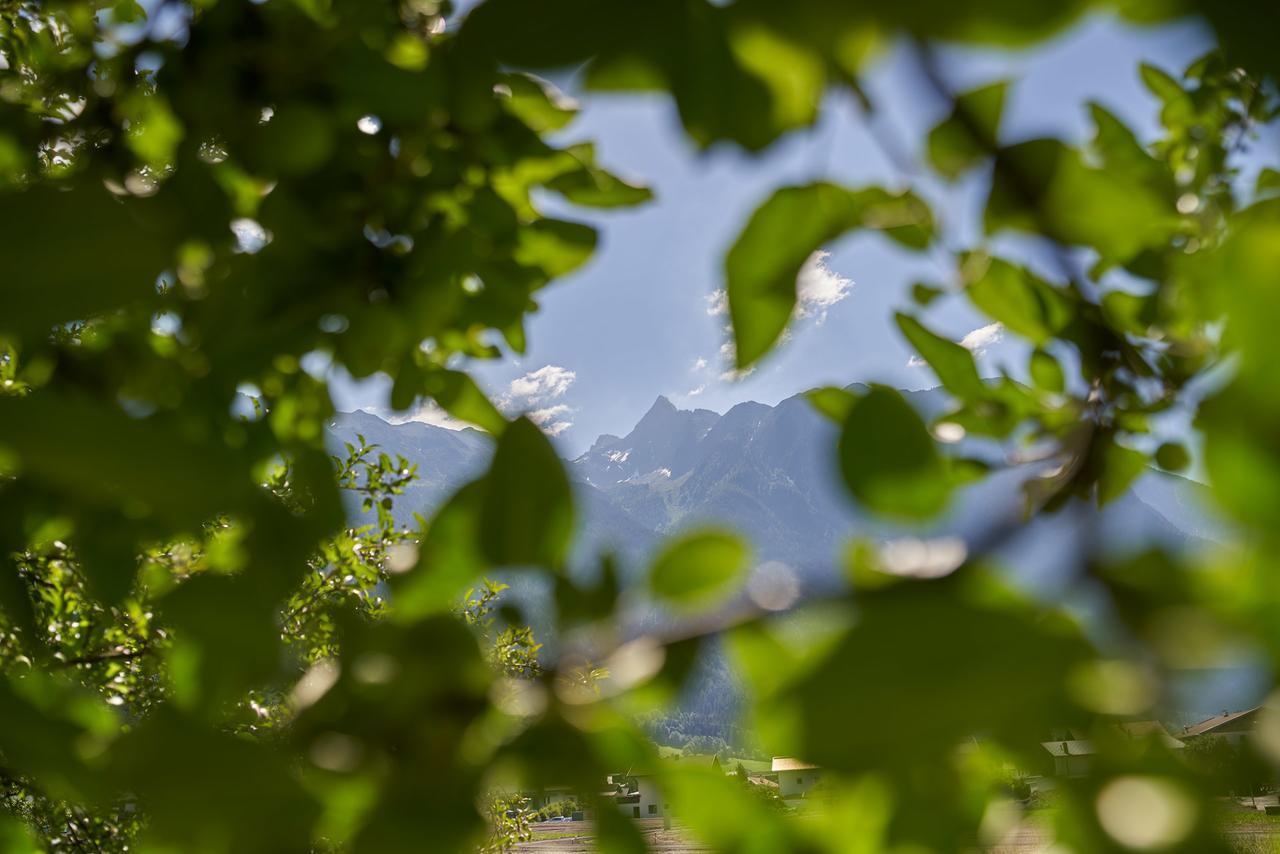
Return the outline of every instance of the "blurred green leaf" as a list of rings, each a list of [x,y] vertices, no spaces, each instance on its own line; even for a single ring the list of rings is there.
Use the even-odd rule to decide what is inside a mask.
[[[851,408],[845,420],[839,442],[839,459],[844,480],[858,501],[869,509],[886,515],[910,518],[925,518],[935,515],[946,506],[950,490],[944,467],[933,440],[920,417],[898,392],[885,386],[873,385]]]
[[[1156,463],[1165,470],[1173,472],[1179,472],[1189,468],[1191,461],[1190,455],[1184,445],[1174,442],[1164,442],[1158,448],[1155,455]]]
[[[895,315],[899,328],[915,349],[929,365],[947,390],[959,398],[969,400],[983,397],[987,390],[978,372],[972,355],[969,350],[928,330],[912,317],[899,313]]]
[[[839,424],[843,424],[850,410],[857,400],[856,396],[848,390],[834,387],[824,387],[812,390],[806,395],[816,410],[829,419]]]
[[[1043,344],[1056,335],[1071,321],[1075,310],[1070,298],[1059,289],[1028,271],[1000,259],[973,253],[962,260],[962,272],[966,285],[966,292],[973,304],[993,319],[1002,323],[1010,330],[1026,337],[1034,344]]]
[[[758,208],[728,254],[726,264],[728,302],[736,346],[736,366],[743,369],[758,360],[774,345],[789,321],[796,305],[796,278],[806,259],[828,242],[855,228],[874,228],[913,248],[925,248],[931,238],[932,224],[929,209],[919,199],[909,194],[895,196],[876,188],[854,191],[826,183],[780,189]]]
[[[549,82],[531,74],[513,73],[505,77],[505,84],[511,93],[507,101],[507,108],[536,132],[542,133],[561,129],[570,123],[578,113],[578,104]]]
[[[1123,495],[1129,487],[1146,469],[1148,462],[1147,455],[1119,444],[1112,440],[1104,443],[1102,453],[1101,470],[1098,482],[1098,505],[1106,505]]]
[[[649,586],[656,596],[670,603],[686,607],[703,605],[722,596],[741,575],[745,569],[749,552],[747,546],[735,535],[721,530],[703,530],[685,534],[666,545],[654,560],[649,573]]]
[[[1061,365],[1056,358],[1044,350],[1036,349],[1031,353],[1029,365],[1029,372],[1033,382],[1040,389],[1060,395],[1065,390],[1065,376]]]
[[[938,172],[948,178],[954,179],[970,169],[997,149],[999,127],[1008,85],[1005,80],[966,93],[957,97],[951,115],[930,132],[927,141],[927,149],[930,162]]]
[[[535,564],[556,568],[560,567],[567,555],[573,517],[572,495],[564,467],[547,437],[525,416],[511,422],[499,439],[489,471],[485,478],[480,520],[480,532],[483,554],[496,565],[520,565]]]
[[[1089,656],[1089,649],[1068,627],[1040,619],[1027,605],[989,602],[963,578],[907,583],[867,592],[860,597],[859,620],[816,667],[785,688],[780,696],[801,699],[805,757],[826,767],[853,770],[877,768],[908,775],[913,767],[946,764],[949,753],[976,732],[1009,744],[1037,744],[1043,737],[1043,720],[1067,721],[1077,716],[1064,685],[1066,673]],[[841,732],[840,739],[823,733]]]
[[[999,152],[985,214],[986,231],[992,234],[1008,229],[1043,233],[1046,237],[1065,243],[1093,247],[1107,260],[1126,262],[1145,249],[1165,241],[1177,225],[1172,201],[1142,182],[1141,176],[1098,168],[1088,164],[1080,152],[1054,139],[1037,139],[1006,147]]]

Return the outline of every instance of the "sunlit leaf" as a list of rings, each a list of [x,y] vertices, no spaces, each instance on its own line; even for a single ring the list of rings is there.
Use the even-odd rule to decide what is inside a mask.
[[[659,598],[678,605],[689,606],[704,604],[727,591],[744,570],[749,552],[747,546],[737,537],[724,531],[706,530],[686,534],[667,545],[655,559],[650,569],[649,578],[650,588]]]
[[[874,511],[906,518],[925,518],[940,512],[946,505],[950,490],[944,466],[933,441],[920,417],[897,391],[877,384],[856,401],[846,417],[839,441],[839,457],[844,480],[859,502]]]

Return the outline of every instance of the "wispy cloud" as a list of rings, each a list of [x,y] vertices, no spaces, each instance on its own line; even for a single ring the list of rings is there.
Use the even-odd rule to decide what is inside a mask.
[[[507,394],[511,399],[534,403],[561,397],[576,380],[576,373],[560,366],[547,365],[511,381]]]
[[[707,388],[706,384],[704,383],[692,389],[685,393],[685,397],[693,397],[702,394]]]
[[[556,421],[562,416],[567,414],[571,411],[569,406],[564,404],[556,405],[528,412],[527,416],[536,424],[543,426]]]
[[[962,337],[958,343],[976,355],[980,355],[988,348],[1002,339],[1004,328],[1001,323],[997,322],[973,330]]]
[[[692,366],[691,371],[696,373],[705,370],[708,366],[707,358],[699,357],[694,362]]]
[[[980,357],[993,345],[1003,339],[1004,328],[1001,323],[995,322],[971,331],[959,339],[956,343],[968,350],[976,357]],[[908,361],[908,367],[922,367],[927,365],[926,361],[918,356],[913,355]]]
[[[568,404],[552,402],[565,395],[576,380],[576,373],[563,367],[555,365],[546,365],[511,381],[498,402],[499,407],[509,414],[524,413],[548,435],[557,436],[574,425],[572,421],[565,417],[574,411]]]
[[[724,289],[717,289],[705,298],[707,304],[706,309],[707,314],[713,316],[721,316],[728,313],[727,291]]]
[[[797,302],[796,315],[800,318],[816,317],[818,323],[824,322],[828,309],[845,299],[851,293],[853,281],[831,270],[826,263],[830,253],[822,249],[810,255],[799,271],[796,284]]]

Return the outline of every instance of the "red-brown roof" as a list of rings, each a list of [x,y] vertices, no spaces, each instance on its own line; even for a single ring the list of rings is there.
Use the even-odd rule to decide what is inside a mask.
[[[772,772],[816,769],[820,767],[794,758],[782,756],[783,757],[773,757],[771,768]]]
[[[1192,737],[1207,734],[1227,724],[1254,714],[1261,708],[1255,707],[1247,710],[1235,712],[1228,712],[1205,720],[1185,728],[1182,734],[1185,737]]]

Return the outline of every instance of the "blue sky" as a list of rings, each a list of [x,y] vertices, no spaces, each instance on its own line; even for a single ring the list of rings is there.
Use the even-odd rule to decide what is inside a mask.
[[[937,257],[909,254],[870,234],[837,240],[809,282],[810,312],[795,324],[789,341],[747,378],[724,378],[725,317],[711,313],[709,299],[722,285],[722,258],[752,211],[776,187],[819,179],[900,187],[910,182],[934,204],[951,248],[976,244],[984,189],[980,176],[955,186],[900,172],[877,145],[855,103],[845,95],[830,96],[817,126],[785,138],[759,157],[726,146],[700,153],[682,136],[671,101],[660,96],[606,96],[577,94],[583,112],[563,134],[565,140],[595,139],[603,164],[625,177],[646,181],[655,191],[656,201],[640,208],[603,215],[546,201],[550,212],[595,223],[601,230],[600,248],[590,264],[541,293],[541,310],[528,320],[528,354],[468,366],[491,395],[507,407],[536,409],[569,457],[583,451],[599,433],[625,433],[661,393],[683,408],[702,407],[722,411],[743,400],[776,401],[817,385],[877,380],[908,389],[935,385],[927,368],[908,365],[911,354],[891,323],[893,311],[910,306],[909,289],[916,280],[945,284],[950,273]],[[1005,142],[1050,134],[1079,141],[1091,132],[1085,102],[1095,100],[1130,121],[1142,137],[1157,130],[1157,108],[1139,83],[1137,63],[1147,60],[1176,74],[1207,47],[1208,38],[1193,24],[1137,29],[1100,16],[1033,52],[950,52],[944,65],[954,90],[963,90],[1004,77],[1013,81],[1001,134]],[[947,109],[916,76],[910,56],[894,52],[881,61],[869,78],[868,92],[881,110],[874,120],[906,146],[916,146]],[[939,332],[983,344],[980,361],[988,374],[1003,366],[1019,374],[1026,353],[955,297],[928,311],[925,320]],[[357,383],[335,376],[335,401],[342,410],[385,408],[388,384],[381,379]],[[1027,247],[1000,243],[1001,249],[1035,263]]]

